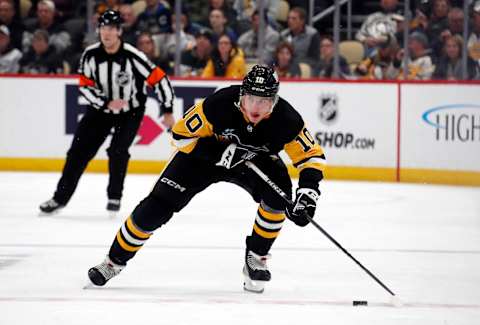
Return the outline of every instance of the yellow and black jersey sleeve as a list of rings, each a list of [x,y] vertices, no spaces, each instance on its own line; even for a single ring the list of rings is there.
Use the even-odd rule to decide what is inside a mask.
[[[321,174],[325,170],[326,164],[326,159],[322,148],[315,141],[305,126],[303,127],[296,137],[289,143],[285,144],[284,149],[292,161],[293,165],[298,169],[301,175],[303,170],[309,169],[318,170]]]
[[[173,145],[180,151],[186,153],[191,153],[192,151],[197,145],[200,138],[214,137],[212,124],[207,119],[204,113],[203,101],[196,104],[185,113],[182,119],[178,120],[175,124],[172,129]]]

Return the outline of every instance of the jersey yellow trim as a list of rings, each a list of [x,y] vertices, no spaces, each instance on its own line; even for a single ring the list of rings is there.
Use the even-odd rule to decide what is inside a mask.
[[[135,235],[140,238],[144,239],[148,239],[151,235],[150,233],[147,233],[139,229],[135,226],[131,217],[132,216],[129,216],[126,222],[127,227],[129,231],[130,231]]]
[[[262,237],[269,239],[275,238],[278,236],[279,232],[280,231],[272,232],[267,232],[261,229],[255,224],[254,224],[253,228],[256,233]]]
[[[125,242],[121,236],[120,231],[119,231],[116,236],[116,239],[121,247],[125,250],[129,252],[135,252],[139,250],[142,246],[135,247],[130,245]]]

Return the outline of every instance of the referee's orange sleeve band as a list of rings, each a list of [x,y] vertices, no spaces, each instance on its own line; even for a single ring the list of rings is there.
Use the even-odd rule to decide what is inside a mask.
[[[165,76],[165,72],[163,70],[158,67],[157,67],[153,69],[148,78],[146,80],[149,86],[150,85],[152,87],[156,84]]]

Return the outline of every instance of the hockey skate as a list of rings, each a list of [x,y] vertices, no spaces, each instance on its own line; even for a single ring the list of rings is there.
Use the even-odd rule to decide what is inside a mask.
[[[89,269],[88,276],[92,284],[98,286],[102,286],[106,284],[109,280],[119,274],[126,265],[120,265],[116,264],[107,256],[104,261],[100,264]],[[85,288],[89,287],[87,285]]]
[[[266,282],[270,281],[271,277],[271,274],[267,267],[266,262],[270,255],[261,256],[247,249],[245,257],[245,264],[243,268],[244,280],[244,290],[256,293],[262,293]]]
[[[40,212],[41,210],[40,216],[43,215],[50,215],[59,212],[59,210],[63,208],[64,206],[56,201],[53,198],[46,201],[39,206]]]
[[[107,203],[107,204],[106,208],[108,212],[110,217],[115,217],[118,213],[120,209],[121,203],[121,201],[116,199],[109,199]]]

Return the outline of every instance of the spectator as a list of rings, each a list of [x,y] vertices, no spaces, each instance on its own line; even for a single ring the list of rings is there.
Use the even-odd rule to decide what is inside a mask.
[[[154,42],[151,34],[147,32],[142,32],[138,37],[136,43],[136,47],[146,55],[149,60],[153,62],[156,66],[160,67],[165,73],[170,74],[173,72],[172,68],[169,63],[169,61],[160,55],[155,49]]]
[[[195,45],[192,49],[183,51],[181,57],[181,61],[180,72],[181,76],[201,76],[204,69],[211,54],[213,49],[213,35],[209,30],[205,29],[198,32],[195,36]]]
[[[50,0],[40,0],[37,5],[37,22],[27,31],[23,35],[23,48],[25,53],[29,48],[32,43],[33,31],[40,29],[48,32],[50,44],[56,49],[58,53],[62,53],[70,46],[71,42],[70,35],[65,30],[63,26],[55,18],[55,4]]]
[[[399,29],[400,22],[403,22],[403,17],[396,12],[398,4],[398,0],[380,0],[381,11],[373,13],[367,17],[356,35],[356,39],[364,44],[366,50],[366,54],[369,55],[375,49],[378,44],[385,42],[387,35],[395,35]]]
[[[298,62],[304,62],[311,65],[318,60],[319,54],[319,49],[320,37],[318,31],[312,27],[306,25],[306,12],[303,8],[295,7],[289,10],[287,22],[288,28],[281,32],[281,40],[291,43],[294,49],[295,57],[294,59]]]
[[[311,74],[315,77],[326,78],[333,78],[334,62],[334,42],[332,36],[326,36],[321,39],[320,46],[320,52],[319,59],[313,64],[312,69],[313,73]],[[350,74],[350,69],[348,64],[346,60],[343,56],[339,56],[339,78],[344,78]]]
[[[63,73],[63,62],[53,46],[49,44],[49,36],[47,30],[36,30],[33,34],[30,50],[20,59],[21,72],[32,74],[52,74]]]
[[[444,49],[444,54],[437,64],[433,75],[433,79],[454,80],[463,80],[462,59],[463,39],[458,35],[454,35],[446,38]],[[466,79],[470,80],[478,77],[479,68],[476,62],[469,57],[467,59],[467,74]]]
[[[396,79],[398,76],[398,70],[396,69],[394,63],[398,68],[401,64],[399,54],[400,49],[394,36],[390,35],[387,41],[378,45],[377,50],[373,52],[371,56],[362,61],[355,69],[355,73],[363,79],[376,80],[387,80]]]
[[[442,54],[443,49],[445,40],[449,37],[453,35],[457,35],[462,36],[463,32],[464,14],[462,9],[458,8],[452,8],[449,12],[447,18],[447,28],[439,33],[435,34],[433,39],[430,44],[435,58],[439,58]]]
[[[122,4],[119,8],[120,14],[123,20],[122,31],[122,38],[124,42],[131,44],[135,44],[139,34],[138,27],[137,18],[131,5],[129,4]]]
[[[190,15],[191,20],[203,26],[210,26],[210,13],[215,9],[221,10],[226,18],[226,24],[234,31],[236,31],[237,19],[236,13],[230,5],[231,1],[219,0],[196,0],[194,1],[189,1],[189,4],[187,4],[188,11]]]
[[[10,31],[6,25],[0,25],[0,73],[19,73],[19,62],[22,57],[22,53],[16,48],[11,45],[10,38]]]
[[[408,70],[407,79],[410,80],[430,80],[434,70],[434,66],[430,54],[431,52],[428,47],[429,45],[428,39],[424,33],[416,31],[409,36],[408,45],[410,56],[407,61]],[[394,64],[399,79],[403,79],[403,69],[399,69],[401,65],[404,52],[400,50],[396,61]]]
[[[220,9],[211,9],[209,16],[209,28],[213,31],[214,39],[215,44],[218,40],[220,35],[227,34],[229,38],[235,41],[237,40],[237,34],[231,28],[227,26],[227,19],[224,12]]]
[[[186,25],[188,21],[186,15],[182,13],[181,17],[180,28],[181,26],[180,35],[180,39],[178,43],[177,43],[175,30],[176,26],[175,21],[175,14],[172,14],[172,24],[171,28],[172,32],[155,35],[153,37],[156,46],[159,50],[161,59],[164,61],[173,61],[177,47],[182,51],[192,49],[195,43],[195,39],[193,35],[187,34],[184,30]]]
[[[435,36],[440,34],[444,30],[448,28],[448,13],[450,9],[450,4],[449,0],[434,0],[432,4],[432,13],[428,22],[427,28],[425,29],[427,37],[431,40],[433,40]]]
[[[480,61],[480,1],[476,1],[472,8],[473,13],[472,16],[472,29],[468,38],[467,46],[468,46],[470,56],[475,60]]]
[[[251,22],[252,24],[251,18],[254,12],[255,11],[259,11],[258,2],[257,0],[252,0],[248,1],[242,0],[234,0],[233,7],[236,13],[237,21],[237,31],[241,34],[245,33],[252,27]],[[278,0],[263,0],[264,9],[267,17],[264,21],[276,29],[277,29],[276,15],[278,7]],[[275,48],[272,50],[275,51]]]
[[[147,7],[146,7],[145,11],[140,14],[138,18],[138,27],[140,31],[147,31],[152,35],[171,32],[171,15],[170,6],[167,1],[159,0],[146,0]]]
[[[246,73],[246,64],[242,50],[238,48],[235,42],[226,34],[222,34],[219,38],[216,46],[202,74],[202,77],[212,77],[243,78]]]
[[[73,0],[53,0],[56,10],[56,15],[58,19],[58,21],[62,23],[69,19],[73,17],[75,9],[75,1]]]
[[[14,5],[12,0],[0,0],[0,25],[5,25],[8,29],[10,33],[10,41],[12,46],[20,50],[22,49],[22,38],[25,28],[23,24],[19,20],[15,18],[15,14],[16,14]]]
[[[260,21],[260,15],[258,10],[255,10],[252,14],[251,18],[251,22],[252,28],[248,31],[240,36],[238,43],[243,50],[245,54],[246,61],[250,63],[254,63],[258,61],[259,58],[258,53],[258,37]],[[263,57],[263,62],[271,62],[273,58],[273,55],[278,44],[280,35],[277,31],[267,24],[267,17],[265,14],[265,41],[261,50]]]
[[[290,43],[286,42],[281,42],[277,47],[274,56],[274,68],[277,73],[278,77],[301,77],[301,71],[300,67],[298,63],[294,61],[294,51],[293,47]]]

